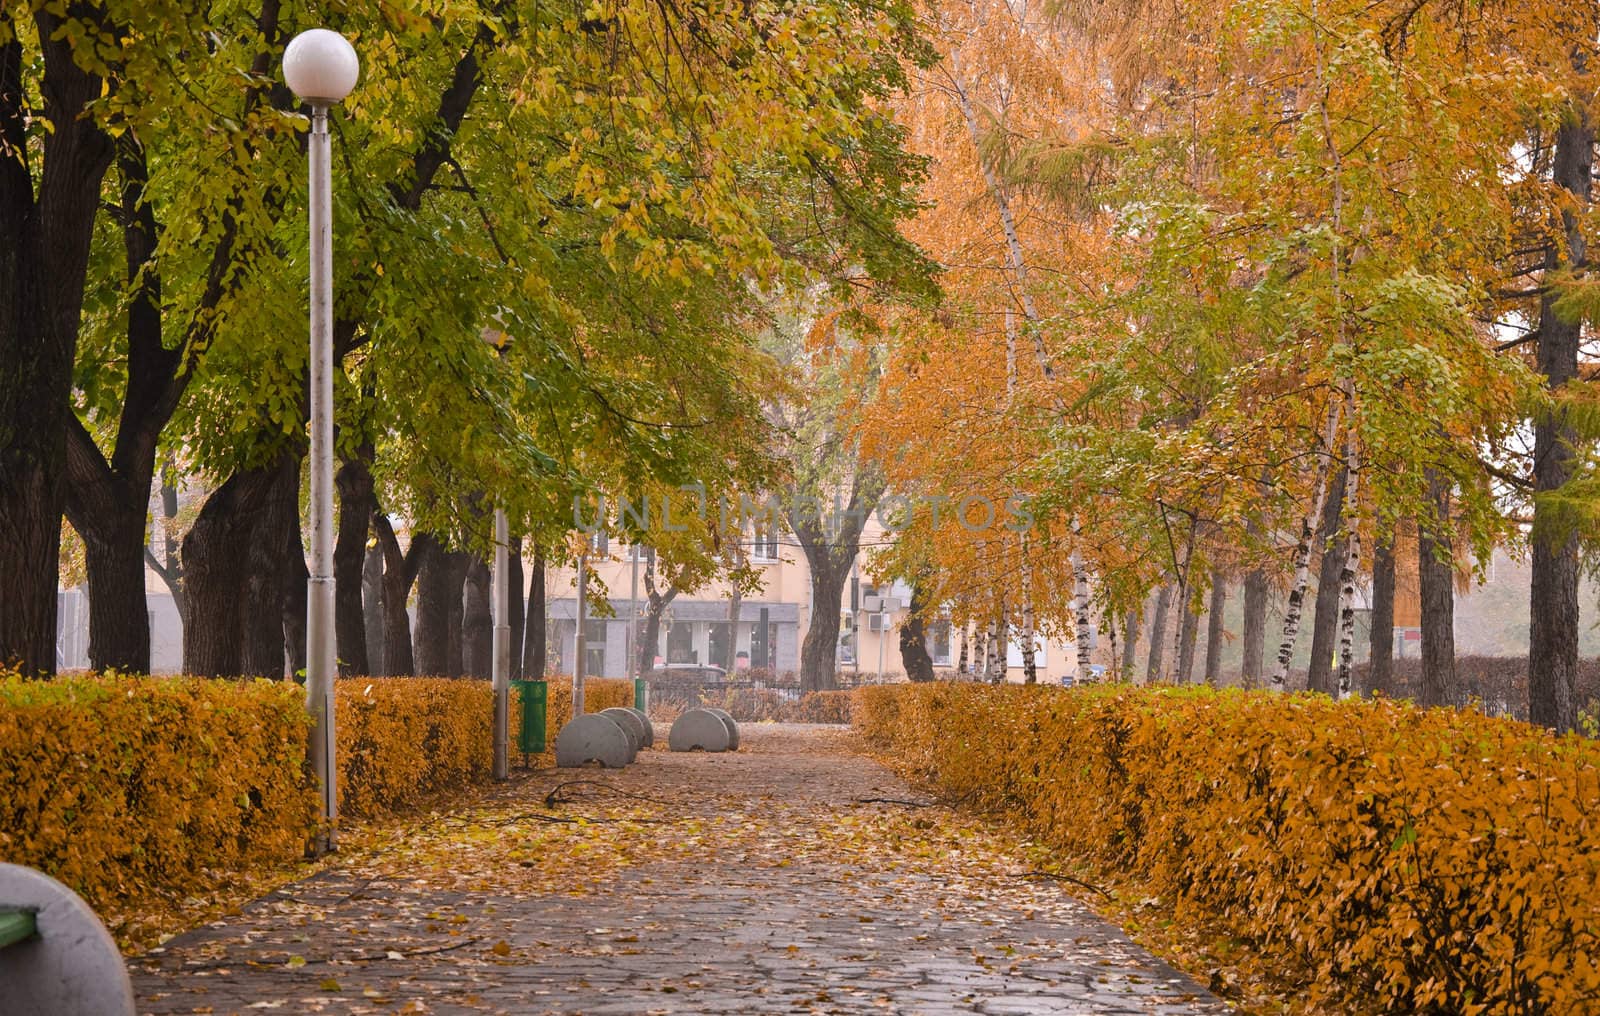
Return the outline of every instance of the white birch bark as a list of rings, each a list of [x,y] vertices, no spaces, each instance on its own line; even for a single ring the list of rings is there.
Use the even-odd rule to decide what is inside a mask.
[[[1350,696],[1352,685],[1352,676],[1356,577],[1360,562],[1360,538],[1357,520],[1357,494],[1359,471],[1357,436],[1353,425],[1347,430],[1346,447],[1346,466],[1348,473],[1343,517],[1348,528],[1347,551],[1340,578],[1339,647],[1336,698],[1342,700]],[[1353,394],[1347,390],[1347,414],[1353,423],[1354,415]]]
[[[1312,503],[1302,522],[1300,537],[1296,547],[1294,580],[1289,595],[1276,666],[1268,684],[1269,690],[1280,692],[1284,690],[1303,613],[1305,595],[1309,584],[1309,561],[1313,541],[1326,498],[1329,478],[1334,467],[1331,450],[1336,437],[1340,414],[1339,402],[1334,402],[1330,408],[1324,434],[1321,462]]]
[[[987,188],[999,214],[1007,251],[1007,267],[1013,276],[1017,298],[1025,318],[1032,327],[1035,358],[1045,380],[1054,380],[1055,371],[1044,345],[1040,328],[1041,316],[1028,288],[1028,270],[1016,225],[1009,194],[991,167],[981,157],[981,133],[974,108],[962,77],[959,51],[953,49],[948,59],[951,85],[975,150],[979,152],[979,165]],[[1074,604],[1080,681],[1089,677],[1093,629],[1089,606],[1089,586],[1088,573],[1082,554],[1075,549],[1070,558],[1075,584]],[[1072,527],[1075,537],[1081,529],[1075,518]]]
[[[997,684],[1005,683],[1008,679],[1008,641],[1009,625],[1007,609],[1003,597],[998,608],[998,615],[995,622],[994,655],[994,668],[990,679]]]

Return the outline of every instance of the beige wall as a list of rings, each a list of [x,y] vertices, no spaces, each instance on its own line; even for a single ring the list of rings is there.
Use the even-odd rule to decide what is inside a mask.
[[[761,590],[745,594],[745,602],[757,601],[797,605],[799,616],[799,636],[803,640],[814,615],[809,570],[803,553],[791,535],[780,541],[776,561],[765,561],[753,556],[751,563],[761,570]],[[884,671],[895,675],[903,672],[899,648],[899,625],[907,613],[909,591],[903,585],[882,592],[899,597],[901,607],[891,615],[888,632],[871,631],[872,622],[863,610],[856,614],[856,662],[839,664],[841,676],[851,673],[871,674],[878,671],[881,648]],[[631,584],[631,568],[627,546],[611,539],[605,556],[591,560],[591,574],[597,581],[591,592],[603,585],[618,618],[627,617]],[[1059,682],[1064,675],[1077,676],[1076,648],[1070,639],[1042,639],[1037,640],[1043,660],[1037,667],[1040,681]],[[862,587],[872,584],[865,570],[873,548],[887,544],[888,537],[872,518],[863,534],[857,569]],[[575,569],[550,569],[547,574],[547,595],[553,599],[575,597]],[[708,601],[727,602],[730,592],[727,582],[717,580],[696,591],[679,593],[677,601]],[[948,663],[936,662],[938,669],[954,668],[960,651],[960,632],[951,632]],[[1008,678],[1021,681],[1023,673],[1018,648],[1013,644]],[[831,608],[843,612],[850,609],[850,585],[847,581],[840,603]],[[641,555],[638,599],[642,615],[646,599]],[[969,666],[975,653],[977,645],[969,643]],[[754,546],[746,543],[747,554]]]

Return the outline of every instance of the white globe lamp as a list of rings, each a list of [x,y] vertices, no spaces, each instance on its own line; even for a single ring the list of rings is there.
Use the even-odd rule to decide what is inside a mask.
[[[285,81],[295,94],[311,105],[325,107],[339,103],[352,91],[359,77],[359,60],[353,47],[341,34],[330,30],[318,28],[304,31],[293,38],[284,52],[283,67]]]

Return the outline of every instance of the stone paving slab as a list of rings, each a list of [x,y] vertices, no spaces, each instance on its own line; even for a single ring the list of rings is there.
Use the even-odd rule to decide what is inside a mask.
[[[376,866],[336,867],[247,906],[239,916],[188,932],[129,962],[142,1014],[212,1012],[635,1014],[833,1013],[1210,1016],[1230,1010],[1188,978],[1147,953],[1054,884],[1020,880],[1020,860],[966,856],[959,867],[898,862],[888,847],[828,856],[809,838],[818,822],[849,811],[871,835],[876,811],[896,805],[857,803],[858,798],[911,799],[910,789],[829,729],[749,724],[744,749],[733,755],[646,753],[625,773],[583,774],[661,802],[665,812],[739,820],[745,839],[713,839],[703,853],[641,862],[620,878],[570,894],[460,891],[459,882]],[[542,773],[500,793],[511,806],[532,807],[567,774]],[[476,860],[464,841],[457,876],[468,877]],[[976,852],[959,842],[950,854]]]

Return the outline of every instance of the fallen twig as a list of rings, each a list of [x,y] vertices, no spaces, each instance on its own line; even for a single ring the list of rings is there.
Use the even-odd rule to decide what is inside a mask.
[[[604,782],[593,780],[569,780],[558,784],[550,790],[544,801],[546,808],[552,808],[561,803],[565,803],[575,798],[561,795],[561,791],[565,788],[579,786],[591,786],[605,790],[616,795],[658,804],[666,803],[658,798],[627,791]]]
[[[1026,879],[1032,879],[1041,878],[1067,882],[1103,895],[1108,899],[1115,899],[1114,895],[1104,888],[1089,882],[1065,874],[1040,871],[1028,871],[1019,877]]]
[[[927,802],[881,797],[864,797],[862,798],[853,798],[851,802],[860,804],[873,803],[892,804],[918,808],[935,807],[937,802]]]

